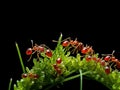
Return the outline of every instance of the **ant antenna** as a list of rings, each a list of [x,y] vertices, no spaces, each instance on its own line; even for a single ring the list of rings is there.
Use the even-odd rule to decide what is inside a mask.
[[[112,55],[112,57],[115,52],[115,50],[113,50],[111,54],[102,54],[102,56],[111,55]]]
[[[33,46],[33,40],[31,40],[32,48]]]
[[[76,36],[75,41],[77,41],[77,37]]]
[[[52,40],[52,42],[59,42],[56,40]]]
[[[115,52],[115,51],[114,49],[112,52],[112,56]]]

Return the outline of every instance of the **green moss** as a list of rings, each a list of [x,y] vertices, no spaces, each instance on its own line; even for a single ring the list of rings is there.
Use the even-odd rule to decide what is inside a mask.
[[[120,73],[118,70],[114,70],[109,73],[111,74],[106,74],[104,68],[100,63],[93,60],[87,61],[86,62],[86,57],[90,54],[82,55],[81,53],[77,52],[77,54],[73,55],[71,53],[70,49],[68,49],[64,48],[61,44],[62,40],[62,34],[61,34],[58,40],[57,46],[56,46],[55,50],[51,50],[53,54],[52,57],[47,57],[44,52],[40,54],[41,58],[40,56],[39,61],[35,58],[33,58],[33,62],[34,64],[32,68],[30,69],[26,65],[26,70],[24,70],[24,68],[23,63],[21,58],[19,49],[17,44],[17,48],[19,55],[20,59],[23,70],[23,72],[27,71],[26,72],[29,76],[25,78],[21,78],[19,81],[18,79],[15,85],[14,83],[14,90],[48,90],[53,87],[62,83],[63,85],[64,83],[64,82],[80,77],[82,81],[82,77],[79,76],[83,75],[87,76],[87,77],[97,81],[101,83],[107,87],[111,90],[120,90]],[[60,57],[62,59],[62,63],[58,64],[58,66],[61,71],[58,72],[54,67],[53,65],[56,64],[56,59]],[[95,53],[91,56],[97,58],[99,57],[99,54],[97,53]],[[31,76],[29,75],[34,75],[32,74],[38,75],[38,77]],[[82,89],[83,88],[79,89],[82,90]],[[74,72],[74,76],[73,74]],[[80,82],[82,82],[81,80]]]

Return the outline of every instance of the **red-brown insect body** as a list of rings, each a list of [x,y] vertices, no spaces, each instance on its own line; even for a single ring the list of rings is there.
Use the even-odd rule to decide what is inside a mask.
[[[28,48],[26,51],[26,55],[31,55],[33,52],[32,48]]]
[[[81,51],[82,54],[87,54],[88,52],[88,48],[86,47],[84,47]]]
[[[40,46],[36,45],[33,47],[34,52],[35,51],[40,52],[44,52],[44,47],[39,45]]]
[[[118,59],[112,59],[111,61],[114,63],[118,63],[119,62]]]
[[[102,66],[105,66],[105,60],[101,60],[100,63]]]
[[[39,75],[35,73],[28,73],[27,76],[28,77],[32,79],[36,79],[39,78]]]
[[[62,42],[62,44],[63,47],[68,47],[68,46],[73,49],[72,52],[74,53],[82,50],[84,46],[82,42],[79,42],[77,39],[73,40],[69,39]]]
[[[52,57],[52,51],[49,49],[47,49],[45,53],[48,57]]]
[[[90,55],[86,57],[86,61],[91,61],[92,57]]]
[[[53,64],[54,69],[57,70],[58,69],[58,65],[57,64]]]
[[[57,64],[60,64],[62,61],[61,57],[60,59],[59,57],[56,61]]]
[[[34,47],[33,45],[33,50],[36,51],[38,50],[38,46],[36,44]]]
[[[70,45],[68,44],[70,44],[68,40],[67,40],[63,42],[62,45],[62,46],[66,47]]]
[[[93,51],[92,47],[88,46],[84,47],[83,47],[81,51],[82,54],[93,54],[94,50]]]
[[[111,60],[111,56],[107,55],[104,59],[106,61],[110,61]]]
[[[70,42],[71,45],[76,46],[80,43],[76,40],[73,41],[72,39]]]
[[[120,62],[119,60],[116,64],[116,66],[119,70],[120,68]]]
[[[39,77],[39,75],[37,74],[33,74],[33,79],[38,79]]]
[[[55,70],[58,72],[56,73],[61,74],[62,72],[63,71],[59,68]]]
[[[33,54],[37,53],[35,54],[37,54],[38,61],[41,55],[41,53],[45,53],[48,57],[52,57],[52,53],[49,47],[48,48],[45,44],[41,44],[39,45],[35,43],[34,47],[33,44],[33,40],[32,43],[32,48],[28,48],[26,51],[26,55],[31,55],[28,61],[30,61],[31,57],[32,59]]]
[[[110,67],[106,66],[105,65],[105,70],[106,74],[109,74],[110,72]]]
[[[28,75],[25,73],[24,72],[21,76],[22,78],[26,78]]]
[[[43,52],[44,52],[44,47],[40,46],[38,46],[38,51]]]

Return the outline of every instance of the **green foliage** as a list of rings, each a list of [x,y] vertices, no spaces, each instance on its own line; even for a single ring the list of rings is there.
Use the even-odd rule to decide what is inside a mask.
[[[89,54],[82,55],[82,54],[78,52],[77,54],[73,55],[72,55],[70,50],[68,50],[61,45],[62,39],[62,34],[61,34],[58,40],[57,46],[56,46],[55,50],[52,50],[53,55],[51,56],[53,57],[47,57],[44,52],[40,53],[40,56],[38,61],[36,58],[33,58],[33,62],[34,64],[32,68],[30,70],[29,67],[26,67],[26,71],[24,70],[22,71],[24,71],[23,75],[26,74],[27,74],[27,77],[23,77],[19,80],[16,81],[16,84],[14,84],[14,90],[48,90],[53,87],[60,84],[64,84],[64,82],[80,77],[82,81],[82,77],[79,76],[84,75],[91,79],[95,80],[101,83],[107,87],[111,90],[120,90],[120,73],[117,69],[113,70],[108,74],[106,74],[104,67],[98,62],[94,60],[87,61],[86,58]],[[54,66],[56,63],[57,58],[61,58],[62,60],[62,62],[61,63],[57,65],[57,69],[59,66],[60,71],[57,71]],[[99,54],[94,53],[92,56],[92,57],[97,58],[99,57]],[[73,75],[74,72],[74,77]],[[22,67],[24,67],[23,65]]]

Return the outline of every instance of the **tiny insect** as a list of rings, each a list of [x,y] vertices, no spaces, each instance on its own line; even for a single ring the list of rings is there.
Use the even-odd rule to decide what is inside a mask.
[[[106,63],[110,65],[111,68],[112,66],[112,68],[120,70],[120,61],[113,55],[115,52],[115,50],[113,50],[111,54],[102,54],[103,57],[104,55],[104,61],[105,59]]]
[[[82,54],[86,54],[93,55],[94,54],[94,50],[93,50],[92,46],[89,46],[87,45],[83,47],[81,51]]]
[[[39,45],[35,43],[35,45],[33,45],[33,40],[31,40],[32,46],[32,47],[27,49],[26,51],[26,55],[30,55],[30,58],[27,60],[30,61],[30,59],[31,59],[33,54],[37,53],[37,58],[39,59],[40,58],[40,54],[43,52],[45,52],[47,56],[51,57],[52,55],[52,53],[49,47],[48,48],[45,44],[41,44]],[[48,51],[49,49],[49,53]]]
[[[72,48],[71,52],[73,53],[77,53],[77,52],[82,50],[84,46],[83,43],[78,41],[77,38],[74,40],[73,40],[69,37],[63,40],[61,45],[67,49],[68,50],[70,50]],[[53,40],[53,42],[58,42],[54,40]]]

